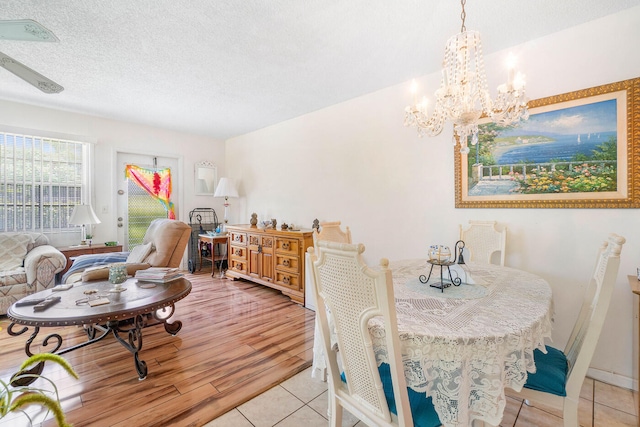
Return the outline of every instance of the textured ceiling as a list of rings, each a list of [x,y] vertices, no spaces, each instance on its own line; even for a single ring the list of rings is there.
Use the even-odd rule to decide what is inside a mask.
[[[14,101],[227,139],[438,70],[446,39],[460,31],[460,4],[453,0],[40,0],[2,0],[0,19],[34,19],[58,35],[59,44],[0,40],[0,50],[65,87],[61,94],[47,95],[0,68],[0,98]],[[639,5],[640,0],[468,0],[466,28],[481,31],[486,54]]]

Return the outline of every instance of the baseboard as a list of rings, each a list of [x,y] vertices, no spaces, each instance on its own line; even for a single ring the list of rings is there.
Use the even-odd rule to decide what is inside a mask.
[[[593,368],[588,368],[587,376],[596,380],[612,385],[623,388],[634,390],[639,390],[638,385],[638,380],[610,372],[597,369]]]

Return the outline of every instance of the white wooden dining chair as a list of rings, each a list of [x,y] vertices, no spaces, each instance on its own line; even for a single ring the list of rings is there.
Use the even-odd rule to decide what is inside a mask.
[[[624,238],[612,233],[600,249],[595,268],[584,295],[582,307],[564,352],[546,345],[547,354],[534,350],[534,359],[536,367],[536,374],[530,374],[519,396],[533,404],[537,402],[563,411],[564,427],[578,427],[578,409],[580,392],[603,326],[615,284],[619,266],[622,246],[625,242]]]
[[[328,241],[342,243],[352,243],[351,232],[348,226],[342,231],[340,221],[333,221],[329,222],[319,222],[319,231],[316,229],[313,230],[313,243],[316,248],[319,241]],[[325,361],[314,357],[314,361],[312,367],[312,376],[316,377],[316,374],[319,374],[319,378],[323,381],[327,381],[327,371]],[[316,310],[315,298],[311,294],[311,302],[307,303],[307,307]],[[317,342],[314,345],[314,354],[321,353],[321,344]],[[312,286],[311,281],[314,279],[310,273],[306,284],[310,289]],[[320,335],[317,319],[316,322],[316,336]],[[309,267],[308,271],[312,271]]]
[[[341,221],[333,221],[331,222],[320,222],[319,226],[320,230],[314,229],[313,232],[313,239],[314,247],[317,247],[317,242],[321,240],[343,243],[352,243],[351,232],[348,226],[346,227],[345,231],[341,230]]]
[[[494,253],[499,252],[499,265],[504,267],[507,229],[506,226],[498,230],[496,221],[480,221],[470,220],[468,227],[459,226],[460,230],[460,239],[465,243],[465,247],[469,252],[469,261],[474,261],[486,263],[491,263],[492,259]]]
[[[431,401],[424,393],[413,392],[411,404],[404,374],[397,324],[391,272],[388,267],[388,260],[382,258],[379,271],[369,268],[362,258],[364,245],[318,241],[317,255],[312,246],[308,249],[312,262],[314,293],[319,308],[316,312],[320,327],[321,337],[329,374],[329,397],[330,427],[342,426],[343,407],[370,426],[415,426],[426,427],[439,426],[440,422]],[[368,321],[375,316],[381,316],[384,325],[388,364],[383,362],[379,369],[368,328]],[[339,352],[333,350],[334,338]],[[341,361],[341,368],[338,362],[339,356]]]

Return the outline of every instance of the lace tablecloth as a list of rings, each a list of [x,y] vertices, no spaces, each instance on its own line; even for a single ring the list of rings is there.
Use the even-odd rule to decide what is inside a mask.
[[[443,292],[419,281],[419,275],[428,275],[430,266],[425,260],[409,260],[391,263],[399,331],[406,377],[408,386],[433,397],[433,402],[444,426],[470,426],[473,420],[480,420],[496,426],[501,422],[506,402],[504,392],[506,386],[519,392],[527,378],[527,372],[535,372],[533,350],[537,348],[544,350],[544,339],[551,336],[552,292],[546,281],[535,275],[523,271],[493,265],[468,263],[465,267],[474,284],[447,288]],[[374,319],[369,323],[378,363],[388,362],[381,323]],[[325,367],[317,327],[312,376]],[[439,280],[439,272],[435,268],[429,283]]]
[[[535,372],[533,349],[544,349],[544,339],[551,336],[552,292],[547,282],[538,276],[510,268],[474,263],[467,264],[468,271],[476,284],[460,286],[483,286],[482,292],[467,292],[472,298],[455,298],[439,296],[440,289],[434,292],[416,288],[415,280],[422,274],[427,275],[430,267],[424,259],[391,263],[400,338],[408,387],[433,397],[433,402],[443,424],[447,426],[469,426],[475,418],[497,426],[501,421],[506,403],[504,389],[509,386],[519,392],[527,378],[527,372]],[[387,361],[382,324],[375,319],[369,324],[379,364]],[[445,295],[448,291],[454,287],[443,290]]]

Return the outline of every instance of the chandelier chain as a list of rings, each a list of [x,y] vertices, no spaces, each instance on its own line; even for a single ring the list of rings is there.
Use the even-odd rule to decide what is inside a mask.
[[[462,8],[461,17],[462,23],[460,32],[462,33],[466,31],[465,21],[466,17],[466,13],[465,8],[466,0],[461,0],[461,4]]]

